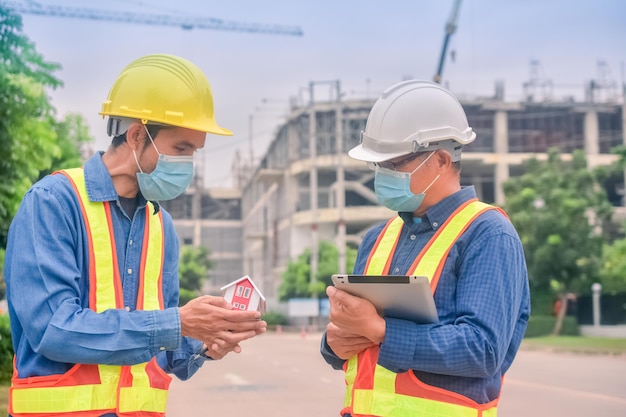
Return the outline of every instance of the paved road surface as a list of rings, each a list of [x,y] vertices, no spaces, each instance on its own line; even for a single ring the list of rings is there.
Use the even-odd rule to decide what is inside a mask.
[[[189,382],[173,381],[167,411],[168,417],[197,416],[308,417],[337,416],[343,400],[343,373],[331,369],[321,358],[319,351],[320,334],[310,334],[303,337],[299,334],[285,333],[279,335],[271,333],[244,342],[242,354],[230,354],[222,360],[206,364]],[[626,417],[626,357],[588,356],[523,350],[507,375],[499,413],[501,417]]]

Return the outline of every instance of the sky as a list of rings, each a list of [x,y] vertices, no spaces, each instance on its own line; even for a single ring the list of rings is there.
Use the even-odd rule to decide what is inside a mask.
[[[225,1],[203,0],[154,1],[116,0],[89,3],[77,0],[39,0],[40,4],[73,7],[87,7],[109,11],[210,17],[232,22],[295,26],[303,30],[303,36],[292,36],[213,30],[183,30],[176,27],[77,19],[52,16],[23,15],[23,31],[46,61],[59,63],[63,68],[55,74],[65,85],[48,93],[60,119],[68,113],[80,113],[88,122],[96,150],[105,150],[111,140],[106,135],[106,122],[98,114],[109,90],[124,67],[141,56],[153,53],[170,53],[191,60],[205,73],[212,87],[216,121],[236,134],[231,137],[209,135],[200,157],[204,164],[204,185],[211,187],[231,187],[231,166],[236,151],[249,156],[251,142],[255,158],[262,156],[273,137],[273,133],[287,115],[291,98],[308,99],[306,93],[310,83],[339,80],[346,98],[375,97],[388,86],[408,78],[431,80],[437,70],[446,28],[455,0],[235,0]],[[443,71],[443,84],[460,98],[494,96],[496,80],[504,81],[506,101],[520,101],[524,95],[523,85],[533,74],[552,82],[554,99],[571,96],[582,100],[586,81],[602,79],[623,85],[626,62],[626,1],[620,0],[464,0],[460,6],[456,30],[451,37]],[[330,94],[320,82],[314,94],[321,99]]]

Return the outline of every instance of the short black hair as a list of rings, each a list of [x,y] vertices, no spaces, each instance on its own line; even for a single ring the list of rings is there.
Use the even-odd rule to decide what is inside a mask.
[[[149,133],[153,140],[155,139],[159,132],[159,131],[168,126],[152,124],[147,124],[146,127]],[[127,141],[126,132],[113,138],[111,144],[113,148],[116,148]],[[146,140],[146,145],[148,144],[148,140]],[[147,137],[146,135],[146,139],[148,139]]]

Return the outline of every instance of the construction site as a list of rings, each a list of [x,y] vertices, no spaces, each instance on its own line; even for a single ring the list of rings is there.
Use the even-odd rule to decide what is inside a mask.
[[[238,152],[232,162],[232,188],[205,187],[202,175],[206,167],[199,167],[196,179],[184,195],[162,204],[173,216],[181,244],[209,247],[214,265],[204,289],[206,293],[217,294],[222,286],[246,274],[251,276],[265,295],[270,309],[278,307],[278,288],[287,264],[307,249],[312,250],[311,277],[316,275],[318,243],[322,241],[334,242],[340,250],[337,272],[343,272],[346,246],[357,247],[366,231],[375,224],[386,220],[394,214],[378,203],[373,190],[374,174],[364,163],[348,158],[347,151],[357,145],[375,98],[352,98],[342,90],[341,80],[308,81],[294,96],[284,99],[290,103],[283,122],[276,126],[270,143],[263,155],[252,155],[254,136],[250,130],[250,156]],[[596,79],[579,83],[578,91],[583,100],[561,94],[553,81],[543,76],[540,61],[530,60],[530,77],[523,85],[523,100],[506,101],[504,82],[494,80],[494,89],[480,97],[464,97],[463,91],[451,91],[460,98],[477,140],[463,149],[462,185],[474,185],[479,199],[504,206],[503,182],[523,173],[523,161],[535,157],[544,158],[548,149],[558,147],[567,157],[573,150],[584,149],[590,167],[612,164],[617,158],[610,149],[626,143],[624,88],[613,79],[606,63],[598,60]],[[302,36],[301,28],[293,26],[248,24],[203,18],[100,10],[25,2],[2,1],[4,5],[22,13],[35,15],[178,27]],[[450,16],[445,25],[443,44],[433,81],[441,83],[449,42],[455,32],[461,1],[455,0]],[[606,190],[619,218],[624,216],[624,183],[622,179]]]
[[[313,258],[311,269],[316,272],[316,250],[320,241],[334,242],[339,248],[339,265],[345,264],[345,245],[357,247],[363,235],[371,227],[394,214],[377,203],[373,188],[374,173],[364,163],[348,158],[347,151],[358,144],[373,100],[342,100],[340,80],[309,83],[309,103],[301,105],[294,101],[285,122],[277,126],[271,144],[258,161],[251,161],[238,154],[233,162],[234,189],[193,188],[177,199],[164,204],[174,218],[182,243],[209,247],[216,263],[205,291],[213,293],[236,277],[249,274],[268,298],[268,308],[276,307],[281,277],[288,263],[309,247]],[[547,80],[531,79],[524,87],[527,94],[525,102],[509,102],[502,100],[503,85],[496,83],[494,95],[487,97],[461,101],[471,126],[477,132],[477,140],[463,149],[462,185],[474,185],[479,199],[489,203],[504,205],[503,181],[523,173],[523,162],[530,158],[544,158],[549,147],[558,147],[566,157],[578,148],[584,150],[590,167],[612,164],[617,158],[610,149],[626,143],[626,133],[623,128],[626,115],[621,92],[613,80],[601,79],[586,84],[586,99],[580,103],[573,100],[557,101],[551,98]],[[607,191],[618,216],[623,216],[623,181]],[[316,88],[321,84],[332,86],[330,97],[315,97]]]

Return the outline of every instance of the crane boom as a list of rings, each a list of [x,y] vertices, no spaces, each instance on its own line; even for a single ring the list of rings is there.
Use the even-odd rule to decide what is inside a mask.
[[[161,14],[152,14],[106,10],[87,8],[82,8],[54,5],[44,5],[33,2],[24,3],[15,1],[0,1],[0,5],[19,13],[46,16],[50,16],[120,22],[125,23],[135,23],[179,27],[186,30],[196,29],[203,29],[244,32],[294,36],[302,36],[303,32],[300,27],[282,25],[236,22],[207,17],[189,17]]]
[[[457,27],[456,23],[458,18],[458,14],[462,0],[456,0],[450,17],[446,25],[446,33],[437,70],[433,80],[437,83],[441,83],[442,74],[448,45],[452,34],[456,31]]]

